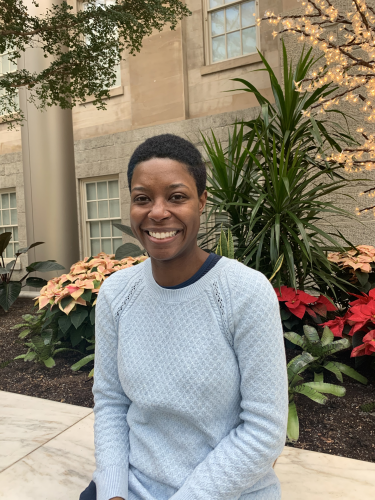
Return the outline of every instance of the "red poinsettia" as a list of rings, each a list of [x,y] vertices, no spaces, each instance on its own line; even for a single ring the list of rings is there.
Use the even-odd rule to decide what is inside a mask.
[[[335,337],[342,337],[343,330],[346,324],[348,324],[348,317],[350,316],[350,312],[348,310],[345,315],[341,317],[339,316],[332,320],[330,320],[322,324],[322,326],[326,326],[329,327]]]
[[[375,323],[375,301],[371,300],[366,304],[361,304],[350,308],[350,314],[348,318],[349,324],[353,325],[349,335],[353,335],[355,332],[362,330],[368,323]]]
[[[375,351],[375,330],[370,330],[363,338],[363,342],[365,342],[361,345],[356,347],[352,350],[351,357],[356,357],[366,355],[372,355]]]
[[[302,319],[306,312],[313,317],[318,315],[326,316],[327,312],[336,310],[336,307],[325,297],[321,295],[318,298],[308,294],[303,291],[285,286],[281,286],[280,288],[275,288],[275,291],[278,298],[279,302],[284,302],[288,310],[294,315],[301,319]]]
[[[362,295],[358,295],[351,293],[349,294],[358,298],[357,299],[357,300],[350,302],[349,304],[351,307],[368,303],[375,299],[375,289],[371,289],[373,290],[370,290],[368,295],[362,292]]]

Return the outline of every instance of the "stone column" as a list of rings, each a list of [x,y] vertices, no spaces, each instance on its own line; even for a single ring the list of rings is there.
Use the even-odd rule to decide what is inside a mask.
[[[43,112],[27,101],[29,90],[20,89],[20,107],[26,119],[21,128],[27,238],[28,245],[41,240],[46,243],[29,250],[28,263],[52,259],[65,266],[67,270],[79,259],[78,223],[73,134],[72,111],[54,106]],[[30,48],[23,54],[18,64],[19,68],[39,72],[48,66],[48,60],[44,58],[42,50],[38,48]],[[43,13],[57,0],[38,0],[38,8],[28,0],[27,6],[30,13]],[[38,276],[48,279],[56,275],[56,273],[42,273]]]

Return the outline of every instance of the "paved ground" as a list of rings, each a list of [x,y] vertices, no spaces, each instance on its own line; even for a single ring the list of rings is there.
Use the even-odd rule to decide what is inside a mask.
[[[94,417],[91,409],[0,391],[0,499],[13,500],[78,500],[80,493],[90,481],[92,473],[95,468],[93,438],[93,427]],[[375,464],[287,447],[277,462],[275,469],[282,483],[283,500],[358,500],[371,500],[375,498]]]

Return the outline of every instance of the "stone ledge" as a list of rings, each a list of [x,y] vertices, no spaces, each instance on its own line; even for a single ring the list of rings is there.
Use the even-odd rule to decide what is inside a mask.
[[[202,76],[235,68],[243,66],[250,65],[258,63],[263,61],[262,60],[258,53],[232,59],[200,67],[200,71]]]

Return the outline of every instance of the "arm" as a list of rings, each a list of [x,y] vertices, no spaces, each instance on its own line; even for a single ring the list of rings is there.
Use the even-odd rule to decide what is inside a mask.
[[[103,284],[97,300],[95,319],[95,331],[96,335],[94,385],[93,384],[95,422],[94,426],[96,469],[93,477],[97,488],[97,500],[109,500],[115,498],[128,499],[128,488],[129,428],[127,422],[127,412],[131,402],[124,393],[118,376],[117,347],[118,343],[117,332],[113,318],[113,312],[105,294],[106,288]]]
[[[244,267],[236,268],[229,288],[232,304],[234,332],[234,350],[238,360],[241,377],[240,389],[242,398],[240,416],[243,422],[222,439],[219,443],[195,469],[182,486],[169,500],[237,500],[243,492],[251,487],[269,472],[275,459],[279,456],[284,446],[286,433],[288,398],[285,353],[278,301],[275,292],[266,278],[261,274]]]

